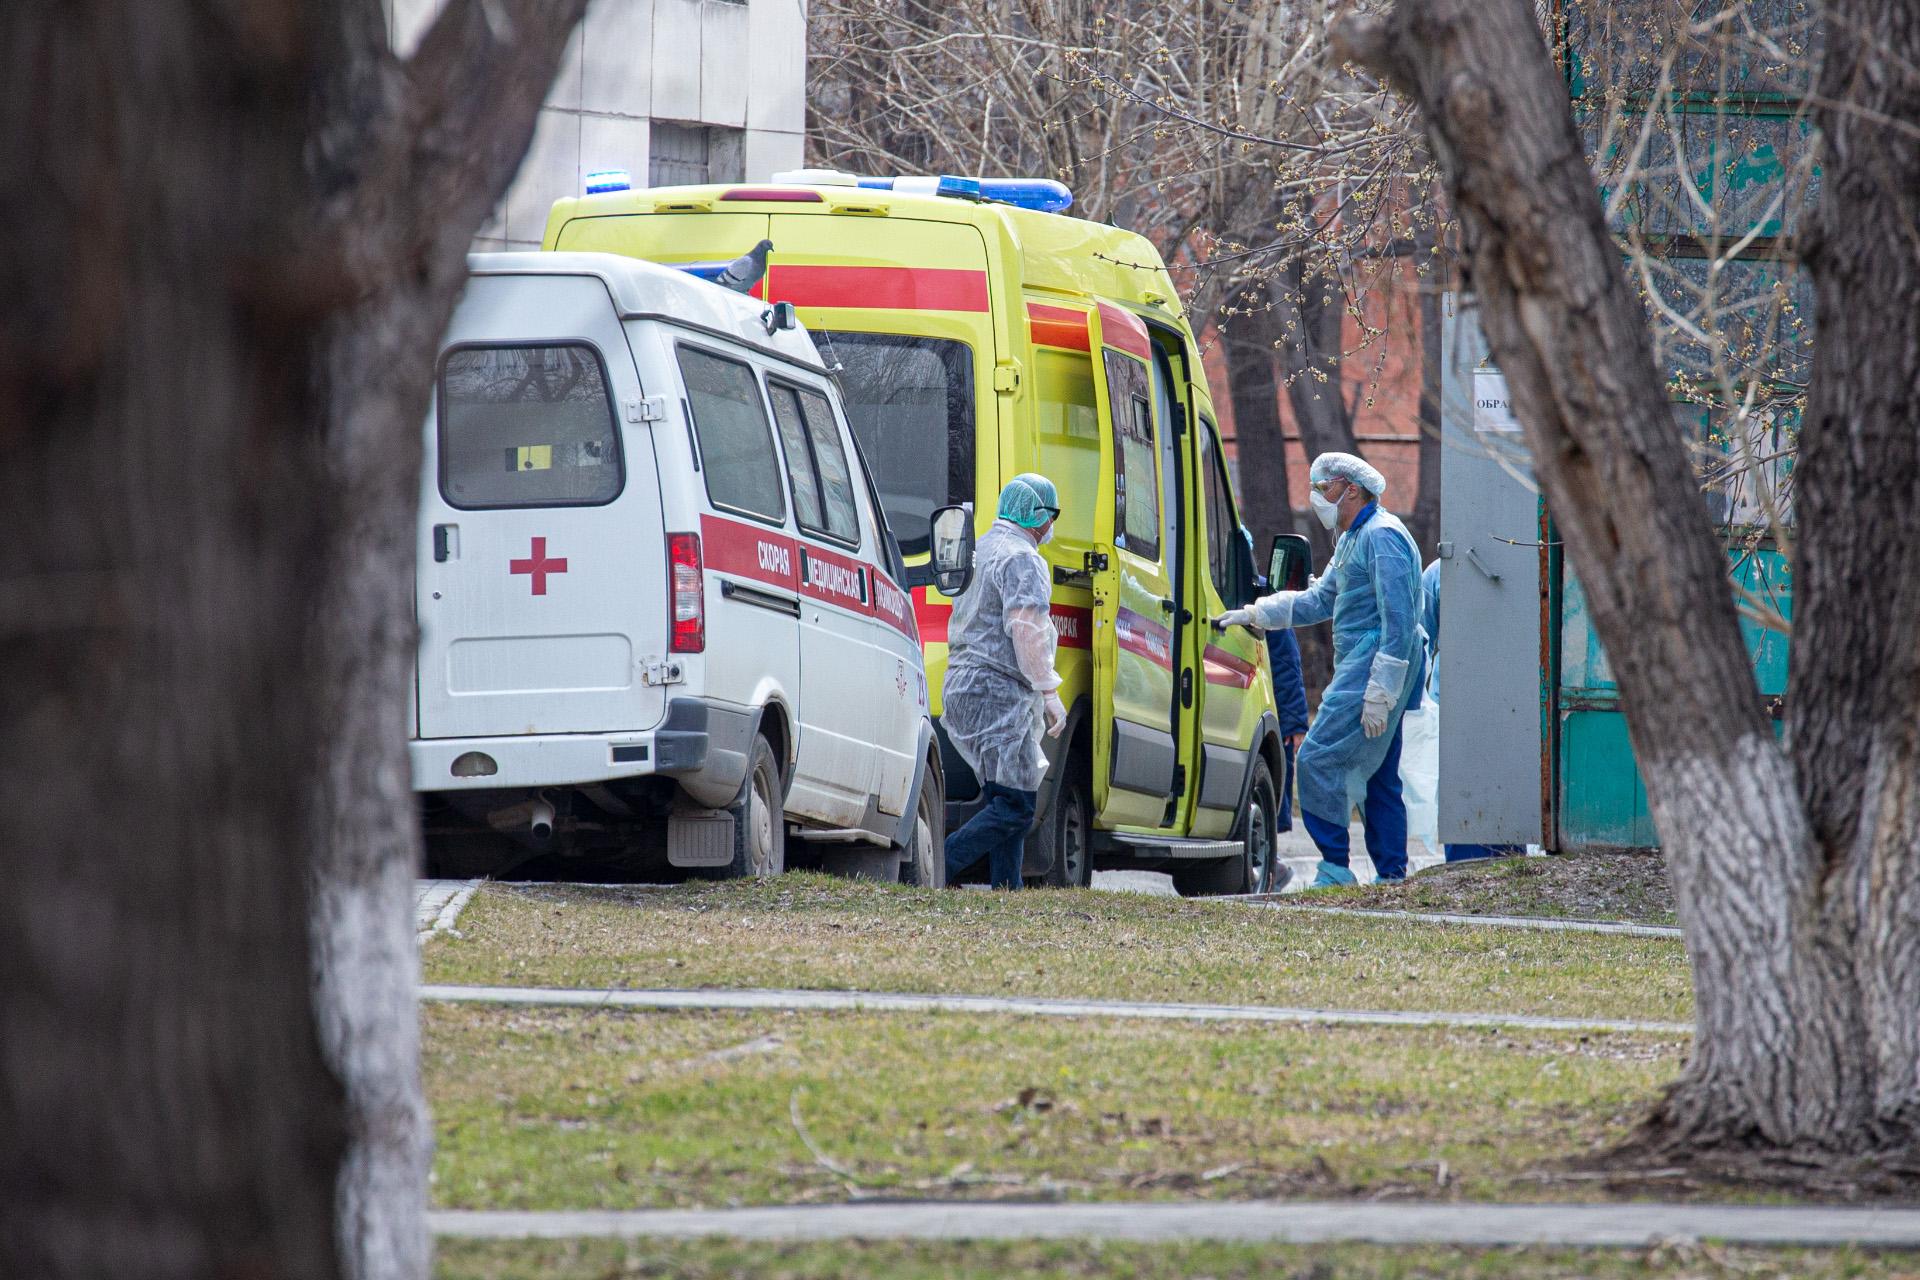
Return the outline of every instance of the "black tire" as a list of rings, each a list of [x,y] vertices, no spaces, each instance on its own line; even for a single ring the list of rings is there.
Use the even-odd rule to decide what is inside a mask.
[[[1215,896],[1227,894],[1267,892],[1273,875],[1276,846],[1275,824],[1277,815],[1276,792],[1269,767],[1263,758],[1256,757],[1246,806],[1240,821],[1241,851],[1233,857],[1203,862],[1173,870],[1172,875],[1176,891],[1183,896]]]
[[[916,819],[909,844],[900,850],[900,883],[921,887],[942,888],[946,886],[945,856],[944,852],[946,803],[943,777],[934,760],[929,759],[916,808]]]
[[[745,878],[749,876],[776,876],[784,873],[786,828],[784,809],[784,788],[779,761],[765,737],[756,736],[749,759],[746,797],[735,812],[734,862],[727,872],[727,878]]]
[[[1093,812],[1090,780],[1087,769],[1077,760],[1077,753],[1071,759],[1048,810],[1041,818],[1029,841],[1038,841],[1036,852],[1044,851],[1050,859],[1044,882],[1053,887],[1089,887],[1091,880],[1091,843]]]

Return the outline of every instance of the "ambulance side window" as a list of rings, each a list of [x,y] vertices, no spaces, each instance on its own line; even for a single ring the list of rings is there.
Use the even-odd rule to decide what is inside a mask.
[[[678,359],[691,411],[709,497],[716,507],[777,523],[785,523],[785,502],[778,463],[758,379],[749,365],[682,344],[678,350]]]
[[[817,473],[796,394],[791,387],[777,382],[770,382],[769,393],[786,460],[797,519],[802,529],[811,532],[821,531],[824,525]]]
[[[1228,601],[1234,598],[1230,588],[1231,563],[1229,539],[1241,536],[1234,515],[1230,490],[1224,470],[1224,459],[1217,436],[1217,428],[1211,420],[1203,416],[1200,443],[1202,455],[1200,465],[1203,479],[1207,526],[1207,546],[1210,575],[1221,600]]]
[[[1116,448],[1115,491],[1116,544],[1145,559],[1158,559],[1161,526],[1157,456],[1146,367],[1140,361],[1108,349],[1105,361]]]
[[[769,390],[793,482],[796,513],[804,531],[857,548],[861,540],[852,476],[830,404],[819,393],[770,379]]]
[[[439,485],[448,505],[465,510],[535,507],[604,505],[616,499],[624,485],[617,427],[600,356],[589,344],[573,343],[511,346],[461,346],[448,351],[442,361],[438,401]]]

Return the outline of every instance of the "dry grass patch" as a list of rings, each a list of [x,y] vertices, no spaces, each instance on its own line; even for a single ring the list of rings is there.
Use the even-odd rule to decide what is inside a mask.
[[[1136,1244],[1089,1241],[954,1242],[918,1241],[775,1243],[718,1240],[640,1241],[441,1242],[436,1273],[440,1280],[636,1280],[647,1277],[705,1280],[775,1277],[785,1280],[989,1280],[1186,1280],[1197,1275],[1227,1280],[1618,1280],[1912,1280],[1920,1266],[1912,1256],[1844,1250],[1772,1250],[1674,1246],[1648,1251],[1524,1249],[1399,1248],[1365,1245],[1317,1246],[1211,1243]]]
[[[1596,852],[1544,858],[1506,858],[1436,866],[1396,884],[1376,884],[1314,893],[1312,900],[1340,906],[1475,915],[1497,915],[1622,922],[1671,926],[1677,922],[1663,858],[1656,852]]]
[[[424,1015],[426,1073],[438,1129],[434,1198],[444,1207],[537,1209],[683,1207],[841,1200],[866,1196],[1055,1198],[1343,1196],[1552,1200],[1607,1195],[1605,1182],[1561,1172],[1564,1159],[1617,1139],[1681,1063],[1682,1040],[1619,1035],[1563,1036],[1470,1031],[1155,1024],[938,1014],[635,1013],[429,1005]]]
[[[1491,1012],[1667,1022],[1691,1020],[1690,980],[1684,949],[1676,940],[1454,927],[1396,920],[1361,920],[1222,903],[1079,890],[1007,894],[906,889],[794,874],[768,881],[606,889],[543,885],[487,885],[459,920],[459,937],[438,937],[425,949],[428,982],[623,988],[770,987],[1246,1003],[1338,1008]]]

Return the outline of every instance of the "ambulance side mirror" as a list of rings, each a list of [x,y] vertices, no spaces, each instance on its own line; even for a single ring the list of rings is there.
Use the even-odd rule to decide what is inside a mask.
[[[974,551],[974,532],[971,514],[965,507],[956,505],[939,508],[934,514],[931,523],[931,584],[944,596],[953,597],[963,593],[970,584],[973,573]]]
[[[1308,585],[1311,551],[1309,542],[1302,535],[1287,534],[1274,537],[1270,550],[1268,579],[1272,590],[1303,591]]]
[[[775,303],[762,313],[761,319],[769,336],[783,330],[790,330],[799,327],[794,303],[783,301]]]

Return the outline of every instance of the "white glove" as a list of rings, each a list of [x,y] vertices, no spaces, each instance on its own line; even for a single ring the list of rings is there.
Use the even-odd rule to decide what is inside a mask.
[[[1376,738],[1385,732],[1394,701],[1382,688],[1369,685],[1364,697],[1361,721],[1366,738]]]
[[[1252,627],[1256,626],[1253,612],[1249,609],[1241,608],[1227,611],[1214,620],[1214,629],[1223,631],[1230,626],[1241,625]]]
[[[1068,711],[1056,691],[1048,690],[1044,696],[1043,708],[1046,722],[1045,734],[1050,738],[1058,737],[1064,728]]]

